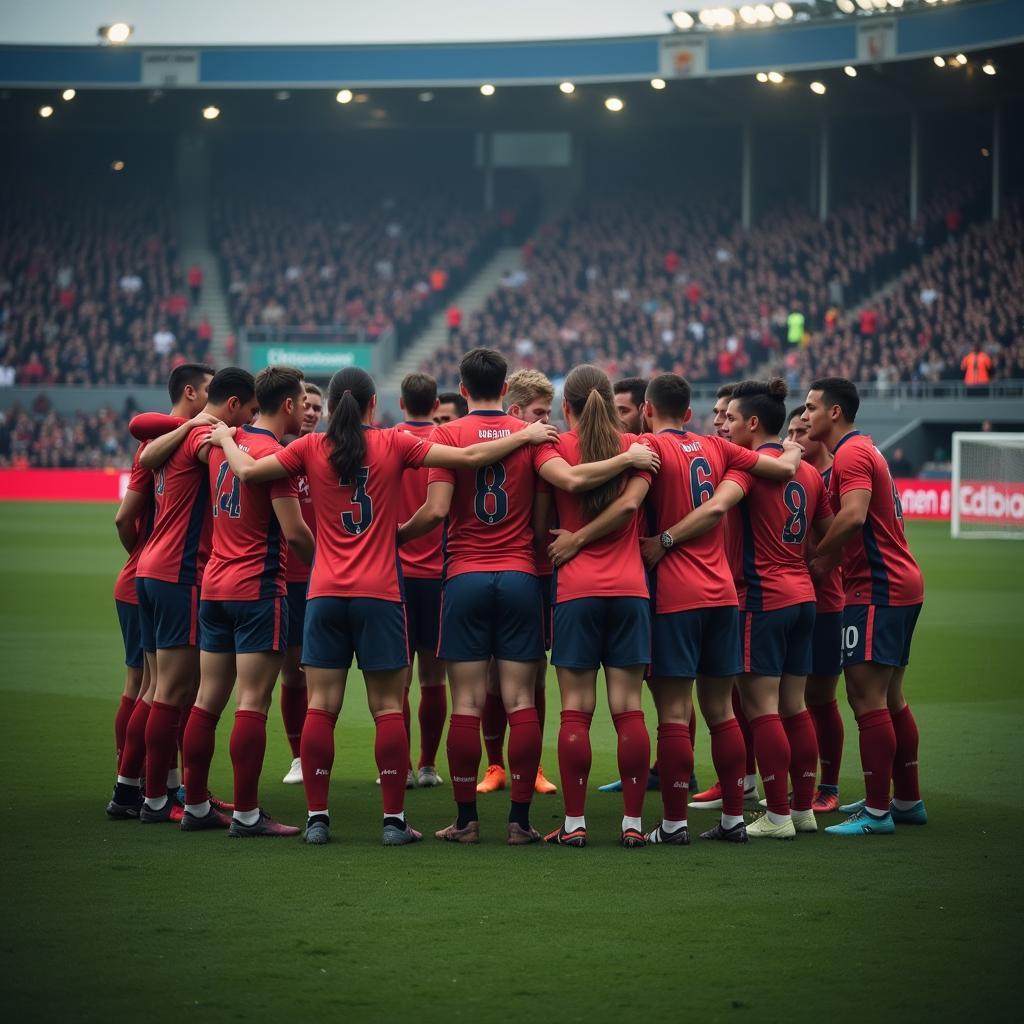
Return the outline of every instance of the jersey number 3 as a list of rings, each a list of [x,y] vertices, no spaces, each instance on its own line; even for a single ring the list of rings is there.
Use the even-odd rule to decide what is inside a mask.
[[[366,490],[369,473],[369,467],[363,467],[356,472],[354,481],[350,480],[342,481],[342,486],[349,486],[353,488],[351,501],[358,511],[346,511],[341,513],[341,521],[346,532],[351,535],[360,535],[368,529],[373,519],[373,511],[372,500]]]
[[[503,463],[499,462],[490,466],[482,467],[476,471],[475,516],[482,522],[491,525],[499,523],[507,517],[509,508],[508,495],[502,488],[506,478],[506,470]]]

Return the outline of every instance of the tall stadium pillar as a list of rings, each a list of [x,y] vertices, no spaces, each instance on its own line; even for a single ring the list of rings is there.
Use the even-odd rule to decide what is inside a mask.
[[[818,219],[822,222],[826,221],[830,208],[830,138],[828,120],[822,117],[819,127],[818,204]]]
[[[1002,186],[1002,123],[1001,110],[998,104],[993,107],[991,157],[992,168],[991,203],[991,216],[993,221],[999,220],[1001,212]]]
[[[741,179],[741,222],[744,229],[749,230],[752,224],[753,190],[752,186],[753,138],[753,130],[750,120],[744,120],[742,128],[742,156]]]
[[[917,220],[920,200],[919,192],[920,184],[920,114],[915,110],[911,115],[910,130],[910,162],[909,203],[909,219],[912,225]]]

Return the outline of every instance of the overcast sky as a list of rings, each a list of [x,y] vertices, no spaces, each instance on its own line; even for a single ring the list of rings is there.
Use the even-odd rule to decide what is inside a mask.
[[[37,44],[95,44],[97,27],[121,20],[136,26],[132,44],[144,45],[364,43],[505,40],[653,34],[663,33],[670,27],[664,13],[673,5],[663,0],[446,0],[193,0],[0,0],[0,43]]]

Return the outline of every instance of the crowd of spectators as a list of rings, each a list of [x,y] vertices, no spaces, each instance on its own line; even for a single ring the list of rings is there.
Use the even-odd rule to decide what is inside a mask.
[[[128,416],[108,408],[92,413],[79,412],[72,415],[60,415],[52,409],[45,396],[41,395],[27,408],[17,404],[0,413],[0,467],[33,468],[124,468],[130,465],[137,444],[128,433]]]
[[[85,188],[25,185],[5,197],[0,212],[0,386],[56,384],[114,385],[163,383],[174,364],[204,359],[213,337],[209,322],[191,315],[185,272],[179,263],[173,206],[162,191],[117,182]]]

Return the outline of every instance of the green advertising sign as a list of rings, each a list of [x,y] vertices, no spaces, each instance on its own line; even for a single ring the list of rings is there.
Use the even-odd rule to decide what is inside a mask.
[[[250,343],[248,347],[250,368],[255,373],[269,365],[289,365],[310,376],[328,377],[338,370],[355,366],[368,371],[372,370],[372,347],[367,345],[338,345],[291,343],[287,344],[273,343]]]

